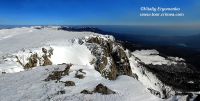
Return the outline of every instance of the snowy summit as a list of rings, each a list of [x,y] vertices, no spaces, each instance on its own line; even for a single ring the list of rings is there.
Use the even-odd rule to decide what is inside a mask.
[[[154,50],[137,50],[131,53],[128,49],[124,49],[122,45],[116,42],[114,37],[109,35],[103,35],[99,33],[84,31],[68,31],[66,26],[66,30],[61,30],[61,26],[50,26],[46,27],[40,26],[36,26],[32,27],[26,27],[7,29],[0,29],[0,97],[1,101],[47,101],[51,100],[52,101],[164,101],[183,101],[187,99],[193,100],[198,98],[199,91],[195,91],[191,86],[191,90],[174,86],[167,83],[158,77],[162,74],[157,74],[153,71],[160,70],[167,70],[167,73],[176,72],[176,69],[181,69],[181,72],[193,73],[192,70],[188,69],[184,59],[176,57],[168,57],[160,56],[158,51]],[[189,79],[188,77],[187,83],[183,82],[185,84],[195,84],[197,79]],[[192,95],[192,97],[186,94],[179,94],[185,92]]]

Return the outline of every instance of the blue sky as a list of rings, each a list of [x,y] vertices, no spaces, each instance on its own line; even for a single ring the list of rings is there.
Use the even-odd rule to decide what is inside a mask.
[[[0,24],[3,25],[5,24],[10,25],[50,25],[48,24],[55,25],[163,25],[170,24],[177,25],[200,25],[200,0],[0,0]],[[185,15],[184,17],[140,17],[139,15],[141,6],[156,7],[180,7]]]

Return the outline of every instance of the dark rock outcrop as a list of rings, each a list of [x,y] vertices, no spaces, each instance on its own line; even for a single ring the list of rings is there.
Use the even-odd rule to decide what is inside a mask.
[[[125,51],[121,45],[121,44],[118,43],[113,40],[115,39],[109,38],[109,36],[105,39],[101,37],[95,36],[87,39],[87,45],[89,49],[90,49],[92,53],[96,58],[96,62],[91,62],[95,64],[95,69],[102,74],[102,76],[111,80],[115,80],[119,75],[126,75],[131,76],[132,74],[132,72],[128,58],[126,55]]]
[[[94,93],[88,90],[84,90],[86,89],[83,90],[79,93],[86,94],[91,94]]]
[[[83,76],[87,73],[83,72],[83,69],[78,69],[80,70],[76,71],[75,78],[83,79],[85,76]]]
[[[62,90],[57,92],[58,95],[63,94],[65,94],[65,90]]]
[[[28,59],[28,63],[25,64],[24,69],[29,69],[37,66],[38,61],[39,57],[38,57],[37,53],[33,53],[35,54],[31,54],[31,55]]]
[[[109,94],[114,94],[117,93],[111,90],[106,86],[105,86],[102,84],[98,84],[94,90],[93,92],[97,93],[106,94],[106,95]]]
[[[48,50],[44,48],[42,48],[42,52],[44,53],[42,57],[43,58],[43,62],[42,66],[51,65],[52,65],[52,63],[50,59],[48,59],[52,57],[50,56],[53,55],[53,49],[51,48]]]
[[[104,85],[100,83],[101,84],[99,84],[95,87],[93,91],[85,90],[85,89],[80,92],[80,93],[87,94],[100,93],[104,95],[112,94],[116,94],[117,93],[113,91],[106,86],[104,86]]]
[[[147,88],[150,92],[152,94],[159,97],[160,99],[161,97],[161,96],[160,92],[150,88]]]
[[[50,74],[49,75],[45,80],[46,81],[54,80],[58,81],[62,78],[61,77],[69,74],[70,66],[71,68],[72,64],[66,64],[66,66],[64,70],[62,71],[54,71]]]
[[[64,85],[67,86],[75,86],[75,82],[71,81],[66,81],[62,83],[66,84]]]
[[[112,56],[114,61],[116,65],[117,67],[118,65],[117,71],[118,69],[118,75],[127,75],[131,76],[132,74],[132,73],[129,61],[127,56],[123,48],[119,47],[115,50],[117,51],[115,51],[110,55]]]
[[[50,59],[53,54],[53,48],[49,47],[51,48],[48,50],[46,48],[42,48],[43,55],[41,56],[38,55],[38,53],[34,53],[30,52],[30,56],[28,57],[26,57],[28,61],[27,63],[24,63],[25,60],[21,59],[17,56],[14,57],[18,60],[15,62],[18,62],[22,67],[23,65],[24,69],[28,69],[38,66],[43,66],[52,65],[52,61]]]

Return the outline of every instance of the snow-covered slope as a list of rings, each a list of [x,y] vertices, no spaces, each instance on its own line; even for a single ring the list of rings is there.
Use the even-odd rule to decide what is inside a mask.
[[[88,35],[95,34],[91,32],[71,32],[59,30],[59,31],[54,28],[50,28],[46,27],[42,29],[36,29],[33,27],[24,27],[22,28],[5,29],[1,29],[0,32],[0,48],[1,46],[0,51],[3,52],[9,53],[10,52],[15,52],[25,48],[32,48],[39,47],[47,45],[56,44],[62,44],[66,45],[67,44],[66,41],[76,38],[81,38]]]
[[[56,101],[148,101],[157,101],[162,100],[149,93],[145,86],[144,86],[138,81],[132,77],[126,76],[124,75],[120,76],[115,80],[109,80],[104,78],[99,72],[94,69],[94,64],[89,63],[96,58],[91,52],[91,48],[99,46],[91,43],[89,44],[82,44],[84,40],[93,37],[97,36],[102,38],[105,40],[109,39],[114,40],[109,36],[103,36],[96,33],[88,32],[71,32],[59,30],[56,28],[39,28],[41,27],[35,28],[33,27],[29,28],[25,28],[4,29],[0,30],[0,34],[1,38],[0,43],[0,53],[1,57],[0,68],[1,75],[0,76],[0,97],[1,101],[13,101],[13,99],[16,101],[24,101],[31,100],[47,101],[51,100]],[[44,55],[43,47],[48,50],[52,48],[54,53],[50,57],[51,62],[52,60],[53,65],[44,66],[40,66],[39,61],[33,69],[24,70],[24,65],[30,62],[30,58],[33,54],[37,54],[37,57],[42,58]],[[80,92],[85,89],[92,90],[100,83],[106,86],[110,89],[116,92],[116,94],[104,95],[98,93],[88,94],[81,94]],[[57,71],[63,71],[66,67],[64,63],[71,63],[73,64],[69,71],[69,75],[62,75],[59,80],[53,80],[45,81],[48,77],[48,76]],[[75,77],[78,70],[80,70],[81,68],[84,73],[84,79],[79,79]],[[73,81],[75,84],[75,86],[65,86],[65,81]],[[21,63],[20,65],[19,60]]]
[[[93,69],[93,67],[82,65],[74,65],[71,67],[69,75],[63,76],[60,81],[65,81],[70,80],[75,82],[75,86],[65,86],[64,83],[60,82],[50,81],[44,81],[47,77],[53,71],[58,71],[64,69],[65,67],[66,66],[62,65],[55,66],[37,67],[28,71],[2,75],[0,77],[0,97],[1,101],[13,101],[13,99],[16,101],[25,101],[29,100],[46,101],[52,100],[53,101],[148,101],[157,101],[160,99],[148,93],[148,92],[142,84],[135,79],[131,77],[125,76],[120,76],[117,80],[113,81],[108,80],[102,77],[97,71]],[[114,91],[117,92],[116,94],[104,95],[97,93],[91,94],[81,94],[80,92],[85,89],[90,90],[94,89],[97,84],[98,84],[101,83],[105,85]],[[84,79],[79,79],[74,77],[77,69],[83,69],[83,70],[86,74]],[[65,94],[59,94],[60,91],[65,91]]]
[[[132,53],[132,54],[138,58],[139,59],[146,64],[160,65],[165,64],[167,65],[176,64],[176,61],[184,61],[184,59],[176,57],[170,57],[169,56],[170,60],[165,58],[165,57],[160,56],[158,51],[156,50],[137,50]],[[171,60],[173,61],[170,61]]]
[[[23,71],[23,67],[19,65],[16,61],[15,56],[17,56],[24,62],[26,62],[31,53],[37,53],[41,54],[41,51],[42,47],[48,47],[46,48],[52,47],[54,50],[55,55],[52,55],[52,58],[53,64],[59,64],[69,62],[69,63],[78,64],[85,64],[83,65],[89,64],[90,59],[89,61],[88,56],[91,60],[92,56],[89,54],[91,54],[88,49],[84,46],[76,43],[77,40],[74,39],[80,39],[90,35],[92,35],[96,33],[88,32],[71,32],[59,30],[59,31],[55,28],[51,28],[46,27],[42,29],[36,29],[33,27],[25,27],[21,28],[5,29],[0,30],[0,48],[0,75],[2,71],[7,73]]]
[[[160,56],[158,51],[154,50],[145,50],[130,52],[124,49],[123,46],[115,41],[114,37],[91,32],[78,32],[61,30],[59,26],[43,27],[37,26],[39,27],[28,27],[8,29],[4,29],[0,30],[0,97],[1,101],[12,101],[13,99],[23,101],[31,100],[47,101],[51,100],[56,101],[128,101],[161,101],[161,98],[165,98],[165,100],[174,101],[185,99],[191,99],[197,96],[195,94],[192,98],[187,96],[175,96],[179,90],[173,89],[172,85],[166,83],[162,78],[163,74],[170,73],[175,74],[180,71],[184,73],[194,73],[187,65],[182,58],[174,57],[166,57]],[[103,90],[116,92],[114,94],[105,95],[98,93],[95,90],[98,84],[101,84],[108,87]],[[186,78],[186,84],[190,83],[198,84],[197,78],[190,80],[190,78]],[[86,93],[93,93],[91,94],[81,94],[82,90]],[[174,83],[174,78],[168,83]],[[162,70],[160,74],[155,70]],[[168,80],[170,76],[165,76],[166,80]],[[188,86],[194,90],[196,87]],[[70,65],[70,69],[66,67]],[[65,72],[69,69],[69,73]],[[152,94],[154,94],[160,97],[157,97]],[[175,81],[177,76],[175,75]],[[69,85],[75,85],[73,86],[67,86]]]

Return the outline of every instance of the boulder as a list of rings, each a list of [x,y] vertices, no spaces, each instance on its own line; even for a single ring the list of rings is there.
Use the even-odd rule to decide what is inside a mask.
[[[88,90],[84,90],[86,89],[83,90],[79,93],[86,94],[92,94],[92,92]]]
[[[82,78],[86,77],[81,74],[76,74],[75,77],[80,79],[84,79]]]
[[[52,74],[48,74],[50,75],[44,80],[46,81],[55,80],[59,81],[57,80],[60,80],[63,75],[63,72],[61,71],[56,71],[52,72]]]
[[[107,87],[100,83],[100,84],[97,85],[93,91],[85,90],[85,89],[80,92],[80,93],[85,94],[91,94],[96,93],[100,93],[104,95],[112,94],[116,94],[117,93],[111,90]]]
[[[62,90],[57,92],[58,95],[63,94],[65,94],[65,90]]]
[[[75,82],[71,81],[65,81],[64,84],[65,82],[65,86],[75,86]]]
[[[42,47],[42,52],[46,54],[47,54],[47,49],[43,48]]]
[[[83,72],[83,69],[78,69],[80,70],[76,71],[75,78],[83,79],[85,76],[83,76],[87,73]]]
[[[111,90],[107,87],[100,83],[100,84],[97,85],[93,92],[97,93],[106,94],[106,95],[109,94],[113,94],[117,93]]]

